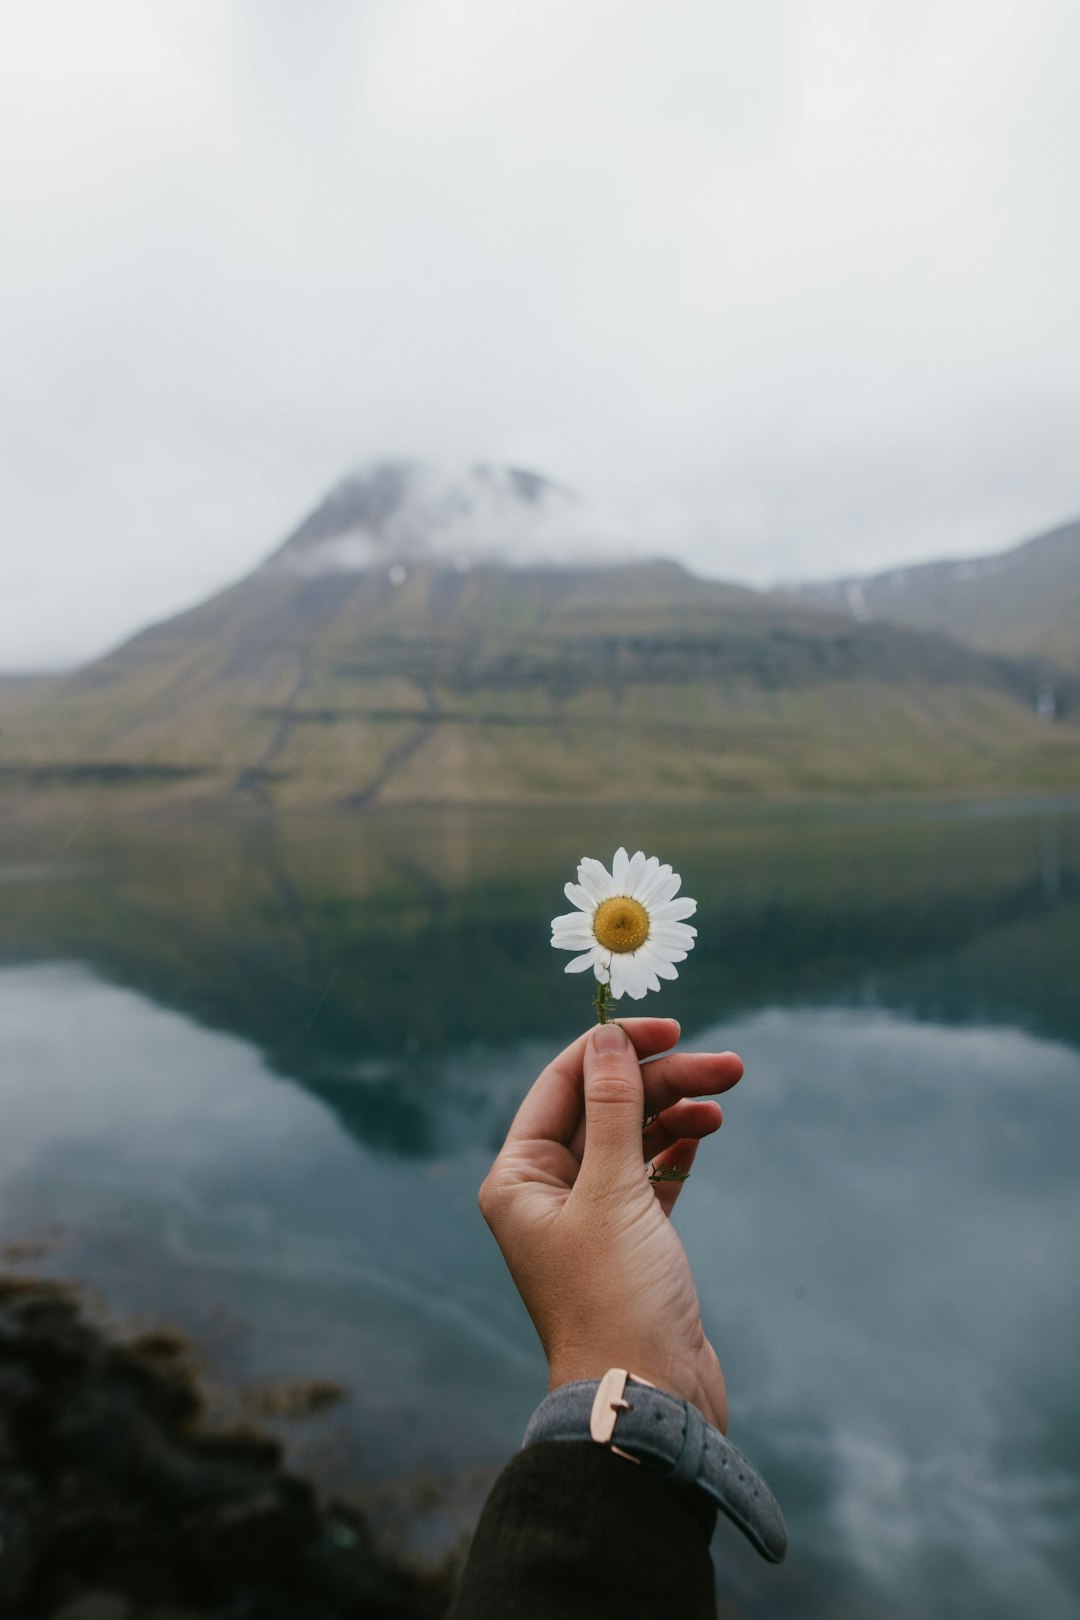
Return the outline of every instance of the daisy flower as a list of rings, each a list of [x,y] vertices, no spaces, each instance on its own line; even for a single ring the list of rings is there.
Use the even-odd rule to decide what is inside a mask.
[[[592,969],[600,985],[609,986],[611,996],[617,1000],[625,993],[634,1000],[660,988],[660,980],[677,978],[675,964],[685,959],[696,939],[696,930],[684,921],[696,912],[696,900],[676,897],[682,878],[668,866],[638,850],[631,858],[622,847],[614,855],[610,874],[600,861],[586,857],[579,863],[577,883],[566,883],[565,894],[577,910],[552,920],[552,947],[580,952],[564,968],[568,974]]]

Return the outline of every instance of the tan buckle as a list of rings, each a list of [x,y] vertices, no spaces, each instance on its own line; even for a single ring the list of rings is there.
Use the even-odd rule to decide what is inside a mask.
[[[634,1382],[654,1388],[648,1381],[629,1374],[625,1369],[611,1368],[601,1378],[595,1395],[590,1417],[590,1435],[595,1442],[606,1445],[614,1452],[627,1460],[640,1464],[640,1459],[614,1445],[612,1440],[619,1412],[630,1409],[630,1404],[624,1397],[627,1381],[632,1378]]]

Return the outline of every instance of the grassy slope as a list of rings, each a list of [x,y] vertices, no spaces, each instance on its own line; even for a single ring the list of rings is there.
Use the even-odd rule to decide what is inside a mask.
[[[884,625],[859,626],[799,604],[693,579],[672,564],[596,572],[415,569],[398,589],[381,573],[305,580],[263,573],[137,638],[76,677],[1,695],[3,783],[16,803],[52,792],[86,803],[121,799],[126,808],[190,797],[254,799],[281,805],[526,801],[883,792],[983,792],[1080,786],[1080,727],[1072,719],[1047,727],[1033,715],[1033,675],[1022,666]]]

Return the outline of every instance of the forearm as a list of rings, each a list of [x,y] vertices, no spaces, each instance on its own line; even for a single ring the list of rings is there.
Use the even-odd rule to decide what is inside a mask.
[[[714,1576],[708,1548],[717,1513],[703,1493],[678,1490],[654,1473],[588,1441],[539,1443],[519,1453],[499,1476],[482,1513],[449,1620],[491,1620],[512,1615],[518,1620],[592,1620],[609,1613],[627,1620],[666,1612],[675,1591],[683,1620],[715,1620]]]

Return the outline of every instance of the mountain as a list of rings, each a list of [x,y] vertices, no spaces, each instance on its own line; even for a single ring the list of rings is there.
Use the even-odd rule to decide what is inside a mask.
[[[66,806],[236,803],[286,808],[415,803],[632,802],[795,794],[995,793],[1080,785],[1080,679],[1057,677],[1054,723],[1036,712],[1047,666],[966,647],[939,635],[822,612],[815,604],[695,578],[671,561],[603,561],[605,539],[583,504],[536,473],[481,466],[447,479],[419,462],[378,463],[343,480],[256,572],[196,608],[149,629],[73,676],[0,692],[0,779],[7,804],[37,810],[45,796]]]
[[[1080,673],[1080,522],[1073,522],[1000,554],[973,559],[932,562],[868,576],[856,576],[797,588],[798,599],[849,615],[859,622],[885,620],[920,630],[935,631],[988,651],[1038,658]]]

